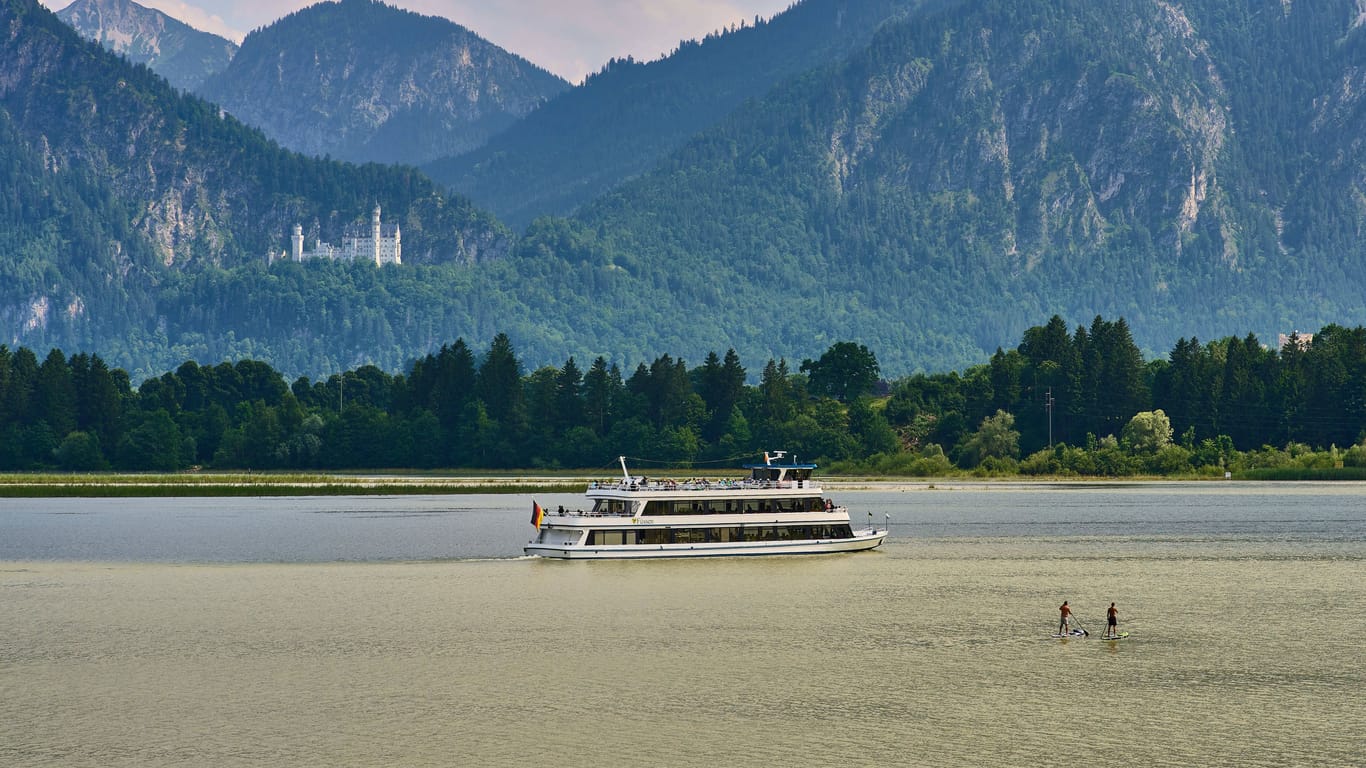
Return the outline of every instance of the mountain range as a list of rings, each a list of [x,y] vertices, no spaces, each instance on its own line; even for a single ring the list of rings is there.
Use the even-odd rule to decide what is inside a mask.
[[[922,4],[922,0],[805,0],[769,21],[759,20],[728,33],[716,33],[698,41],[683,41],[670,56],[648,63],[616,58],[581,86],[559,96],[472,152],[429,162],[423,170],[517,227],[541,215],[564,215],[629,178],[645,172],[700,131],[708,128],[750,99],[761,97],[782,81],[814,67],[839,59],[866,45],[876,28]]]
[[[248,35],[231,63],[197,89],[197,93],[290,148],[304,153],[352,161],[417,164],[474,149],[549,99],[570,88],[566,81],[444,19],[403,11],[372,0],[343,0],[319,3],[285,17]]]
[[[224,38],[198,30],[158,10],[147,8],[129,0],[76,0],[56,13],[60,18],[86,37],[127,58],[130,62],[145,64],[180,89],[194,91],[211,75],[225,68],[237,52],[239,46]]]
[[[524,117],[469,151],[424,165],[452,194],[413,170],[305,159],[234,119],[234,112],[185,95],[62,30],[32,1],[0,0],[8,37],[0,43],[0,168],[15,181],[0,206],[0,315],[11,344],[82,346],[149,373],[189,355],[206,361],[254,354],[287,371],[314,374],[365,361],[393,367],[460,335],[477,343],[505,330],[534,365],[601,356],[630,365],[664,353],[695,359],[733,347],[753,366],[767,357],[812,358],[836,340],[855,340],[875,351],[887,375],[976,363],[1054,313],[1081,323],[1098,314],[1124,317],[1144,350],[1160,354],[1178,338],[1312,329],[1323,322],[1366,323],[1366,158],[1363,154],[1366,2],[1352,0],[1317,3],[1125,0],[938,0],[867,2],[804,0],[773,19],[690,43],[658,62],[617,61],[575,88],[538,98]],[[266,263],[262,254],[285,247],[290,223],[302,220],[311,237],[333,237],[376,203],[403,223],[405,266]],[[259,63],[305,42],[313,24],[279,23],[243,43]],[[360,62],[373,49],[356,43],[355,22],[337,22],[324,39]],[[321,93],[320,70],[292,67],[279,92]],[[349,0],[317,7],[325,13],[404,15],[381,4]]]

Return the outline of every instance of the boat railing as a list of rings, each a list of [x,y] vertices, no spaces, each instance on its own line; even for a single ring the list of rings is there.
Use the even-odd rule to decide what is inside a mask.
[[[600,512],[580,510],[568,510],[561,507],[554,511],[547,511],[546,516],[565,517],[606,518],[631,518],[636,516],[632,513],[625,511],[608,511]],[[848,513],[844,505],[830,503],[823,508],[826,513]],[[804,510],[785,510],[764,510],[760,512],[751,511],[742,513],[748,515],[765,515],[777,513],[800,512]],[[712,510],[710,511],[696,512],[692,514],[722,514],[718,511]],[[729,514],[741,514],[738,510]],[[814,509],[808,511],[819,511]]]
[[[820,486],[812,481],[768,481],[738,480],[689,480],[685,481],[659,480],[652,481],[647,479],[629,481],[619,479],[608,481],[594,481],[590,483],[589,490],[605,490],[659,492],[690,491],[743,491],[785,489],[816,489]]]
[[[599,512],[579,510],[567,510],[562,507],[557,510],[546,514],[553,516],[565,516],[599,518],[629,518],[634,516],[630,512],[624,511],[615,511]]]

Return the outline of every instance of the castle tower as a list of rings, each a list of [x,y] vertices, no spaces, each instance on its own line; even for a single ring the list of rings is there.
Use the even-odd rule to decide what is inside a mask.
[[[293,227],[291,242],[292,252],[292,259],[297,262],[301,262],[303,258],[303,251],[304,239],[301,224],[296,223]]]
[[[371,241],[372,257],[373,263],[377,266],[381,266],[381,210],[380,206],[377,202],[372,215],[372,236]]]

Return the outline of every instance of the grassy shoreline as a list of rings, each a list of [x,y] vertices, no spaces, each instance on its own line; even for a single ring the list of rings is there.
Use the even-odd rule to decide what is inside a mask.
[[[600,472],[582,471],[491,474],[381,473],[283,473],[223,472],[147,473],[0,473],[0,498],[151,497],[207,497],[516,494],[547,493],[581,493],[590,481],[606,477]],[[988,485],[1183,482],[1229,482],[1224,478],[1205,475],[1101,477],[1055,476],[1004,476],[984,477],[969,474],[938,477],[826,476],[823,484],[831,490],[892,485],[929,489],[964,483]],[[1366,473],[1337,470],[1254,470],[1233,475],[1232,481],[1274,482],[1281,481],[1364,481]],[[663,471],[658,476],[684,475]]]
[[[0,498],[87,497],[214,497],[368,495],[437,495],[581,492],[589,480],[572,477],[512,475],[446,476],[398,473],[373,475],[317,473],[197,473],[84,473],[0,474]]]

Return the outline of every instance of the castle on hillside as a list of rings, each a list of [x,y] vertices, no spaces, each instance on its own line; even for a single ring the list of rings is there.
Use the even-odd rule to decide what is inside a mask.
[[[369,228],[359,225],[350,225],[345,229],[340,246],[316,239],[312,250],[304,251],[304,237],[301,224],[296,223],[292,229],[290,259],[296,262],[320,258],[336,261],[369,261],[378,266],[389,264],[402,264],[401,253],[401,229],[397,223],[386,227],[381,222],[381,207],[377,204],[374,208]],[[268,260],[271,264],[285,257],[285,253],[270,253]]]
[[[1300,351],[1305,351],[1309,349],[1312,344],[1314,338],[1314,334],[1308,333],[1302,333],[1296,330],[1290,335],[1278,334],[1278,351],[1283,351],[1293,342]]]

